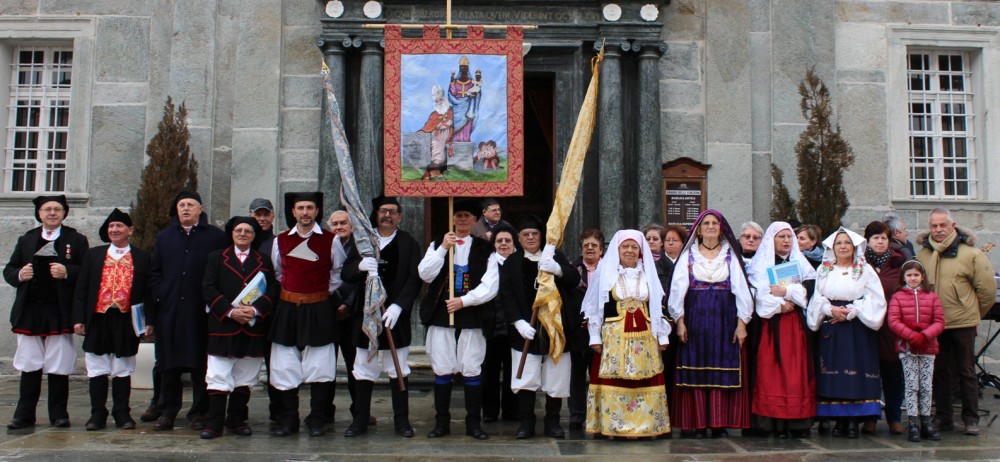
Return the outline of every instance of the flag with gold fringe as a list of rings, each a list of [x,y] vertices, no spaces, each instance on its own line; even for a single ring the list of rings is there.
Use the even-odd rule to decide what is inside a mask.
[[[592,78],[583,102],[565,160],[555,197],[553,208],[546,225],[546,244],[551,244],[557,247],[561,246],[565,227],[574,206],[584,163],[595,125],[600,64],[603,58],[603,45],[601,51],[591,60]],[[537,292],[533,307],[537,312],[539,321],[549,336],[549,355],[556,364],[561,357],[566,341],[561,319],[562,300],[555,283],[555,278],[551,273],[539,271],[537,279]]]

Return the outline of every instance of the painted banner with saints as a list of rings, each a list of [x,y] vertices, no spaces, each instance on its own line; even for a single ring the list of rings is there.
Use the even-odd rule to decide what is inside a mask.
[[[438,26],[424,26],[419,37],[404,37],[400,25],[387,25],[385,29],[384,187],[386,195],[434,197],[489,196],[519,196],[523,194],[523,91],[522,28],[510,25],[502,38],[486,38],[483,26],[468,26],[466,38],[444,39]]]

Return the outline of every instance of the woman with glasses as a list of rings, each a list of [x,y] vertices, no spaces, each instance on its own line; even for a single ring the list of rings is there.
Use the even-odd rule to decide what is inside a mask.
[[[656,277],[653,256],[643,234],[634,230],[623,230],[616,233],[609,246],[610,252],[598,265],[585,295],[581,309],[588,321],[589,343],[595,354],[591,367],[591,383],[587,396],[587,431],[598,437],[653,437],[671,433],[660,353],[667,345],[670,328],[662,315],[662,286]]]
[[[877,273],[865,260],[866,240],[861,236],[842,227],[823,241],[825,251],[823,263],[818,272],[815,292],[808,305],[807,318],[809,329],[819,332],[816,387],[818,417],[837,421],[832,435],[850,438],[859,437],[859,421],[866,417],[878,417],[882,411],[879,400],[881,394],[877,332],[885,319],[886,305],[883,289]]]
[[[726,428],[748,428],[750,423],[747,365],[745,359],[744,345],[747,335],[746,324],[750,321],[753,308],[752,298],[744,271],[742,256],[738,252],[739,244],[722,214],[714,210],[706,210],[700,214],[674,269],[668,301],[669,311],[676,323],[676,330],[680,343],[678,348],[674,397],[673,424],[684,432],[694,432],[695,438],[704,438],[711,427],[711,437],[726,435]]]
[[[816,272],[799,250],[791,225],[784,222],[774,222],[768,227],[761,245],[751,262],[749,276],[751,284],[756,288],[755,306],[761,327],[761,337],[758,349],[752,408],[759,428],[773,433],[776,438],[809,437],[812,418],[816,412],[815,379],[808,329],[806,325],[805,310],[815,285]],[[798,280],[785,284],[770,280],[769,269],[790,262],[794,264],[798,275]]]
[[[578,338],[571,339],[571,354],[572,360],[570,394],[568,401],[570,416],[569,424],[571,430],[578,430],[583,428],[587,414],[588,372],[593,356],[593,352],[589,345],[587,336],[586,325],[577,330]],[[603,250],[605,237],[602,231],[596,228],[587,228],[580,234],[581,257],[572,263],[577,269],[580,276],[580,281],[576,289],[581,299],[587,291],[589,284],[603,256]]]
[[[741,247],[742,255],[747,262],[753,257],[761,244],[764,231],[760,225],[751,221],[742,223],[739,238],[739,242]]]
[[[687,231],[683,226],[675,225],[669,225],[665,230],[663,242],[663,248],[664,252],[671,262],[672,264],[676,264],[677,259],[678,259],[688,235]]]

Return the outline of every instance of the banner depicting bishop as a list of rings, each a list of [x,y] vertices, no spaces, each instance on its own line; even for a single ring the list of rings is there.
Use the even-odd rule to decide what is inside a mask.
[[[445,39],[437,26],[424,26],[422,37],[404,38],[398,25],[390,25],[386,27],[385,66],[385,190],[387,195],[432,197],[453,196],[513,196],[522,194],[523,166],[522,29],[512,26],[507,29],[505,38],[485,39],[483,27],[469,26],[466,38]]]

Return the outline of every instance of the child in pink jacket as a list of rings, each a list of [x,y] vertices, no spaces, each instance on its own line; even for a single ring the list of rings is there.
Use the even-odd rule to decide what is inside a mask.
[[[891,331],[898,336],[896,348],[901,360],[904,374],[906,409],[909,420],[908,441],[919,442],[921,437],[935,441],[940,440],[940,434],[933,427],[931,416],[932,386],[935,357],[939,351],[937,338],[944,330],[944,316],[940,299],[929,287],[923,266],[914,259],[902,264],[899,288],[892,297],[888,309],[888,323]]]

